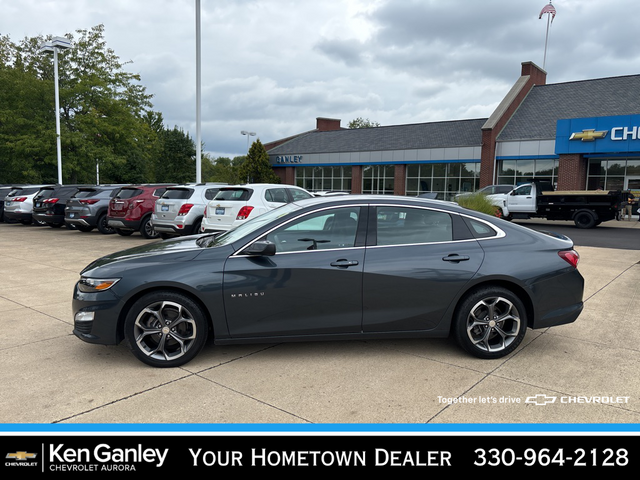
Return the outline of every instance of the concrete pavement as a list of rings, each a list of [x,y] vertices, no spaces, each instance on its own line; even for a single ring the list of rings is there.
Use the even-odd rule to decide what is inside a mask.
[[[178,369],[153,369],[136,360],[125,345],[110,347],[86,344],[72,335],[71,292],[82,267],[106,253],[149,242],[136,234],[130,237],[0,223],[0,382],[2,386],[1,423],[128,423],[244,424],[253,423],[303,424],[342,423],[507,423],[609,423],[640,424],[640,251],[577,246],[581,259],[579,267],[586,280],[585,311],[574,324],[528,333],[522,346],[509,358],[494,361],[478,360],[467,355],[450,340],[354,341],[346,342],[208,347],[191,363]],[[616,222],[620,228],[637,228],[640,249],[639,223]]]

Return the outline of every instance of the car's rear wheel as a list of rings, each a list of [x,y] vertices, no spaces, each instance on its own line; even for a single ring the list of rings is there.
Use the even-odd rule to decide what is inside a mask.
[[[105,234],[111,234],[115,233],[115,229],[109,226],[106,214],[103,214],[98,218],[97,223],[97,227],[100,233]]]
[[[453,331],[456,339],[460,346],[473,355],[480,358],[489,359],[499,358],[507,355],[514,351],[522,341],[525,335],[527,326],[526,310],[521,300],[512,292],[504,288],[495,286],[483,288],[475,291],[466,296],[458,306],[454,319]]]
[[[140,227],[140,232],[143,237],[149,239],[154,239],[159,237],[159,233],[155,231],[151,222],[151,217],[146,217],[148,218],[144,219]]]
[[[597,224],[597,219],[594,213],[590,211],[584,210],[576,213],[574,217],[574,222],[577,227],[580,228],[586,229],[595,227]]]
[[[200,352],[206,341],[208,333],[208,327],[206,318],[201,308],[190,298],[179,293],[159,291],[145,295],[133,304],[127,315],[125,322],[125,334],[134,355],[143,362],[154,367],[175,367],[183,365],[190,361]]]

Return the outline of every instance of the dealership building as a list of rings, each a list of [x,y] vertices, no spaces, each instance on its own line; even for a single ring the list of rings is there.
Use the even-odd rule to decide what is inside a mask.
[[[265,144],[273,168],[284,183],[298,185],[311,191],[338,190],[359,193],[417,195],[434,191],[440,199],[450,200],[457,193],[474,191],[491,184],[515,185],[534,179],[551,181],[558,190],[633,190],[640,196],[640,74],[553,84],[546,84],[546,72],[530,61],[522,64],[521,75],[489,118],[459,120],[355,129],[342,128],[340,119],[316,118],[316,129]]]

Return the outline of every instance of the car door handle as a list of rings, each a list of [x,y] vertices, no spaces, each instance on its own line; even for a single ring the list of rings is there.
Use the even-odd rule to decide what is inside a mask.
[[[467,261],[471,258],[470,257],[465,255],[452,254],[442,258],[445,261],[457,263],[461,261]]]
[[[352,266],[356,266],[360,263],[359,262],[354,260],[350,261],[345,259],[341,259],[331,263],[330,265],[336,267],[344,267],[346,268]]]

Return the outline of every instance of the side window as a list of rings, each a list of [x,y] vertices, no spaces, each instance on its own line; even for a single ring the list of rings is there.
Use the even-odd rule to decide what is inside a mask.
[[[487,224],[473,219],[468,219],[468,223],[475,238],[488,238],[492,237],[497,236],[497,232]]]
[[[272,188],[274,189],[269,189],[265,191],[265,199],[267,202],[282,203],[288,203],[288,199],[284,188]]]
[[[293,201],[303,200],[304,199],[310,198],[313,196],[312,195],[302,190],[295,189],[291,188],[292,189],[288,189],[288,190],[292,197]]]
[[[210,189],[207,189],[205,192],[205,198],[208,200],[213,200],[219,190],[220,189],[214,188]]]
[[[399,206],[391,207],[377,207],[377,245],[400,245],[452,241],[452,219],[448,213],[419,208]]]
[[[532,188],[531,185],[527,185],[519,188],[515,190],[514,194],[519,196],[524,195],[530,195],[531,193]]]
[[[266,239],[276,244],[276,252],[297,252],[309,250],[321,250],[353,247],[355,243],[358,221],[360,214],[360,207],[351,207],[347,208],[338,208],[305,216],[290,223],[268,234]]]

